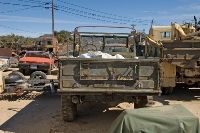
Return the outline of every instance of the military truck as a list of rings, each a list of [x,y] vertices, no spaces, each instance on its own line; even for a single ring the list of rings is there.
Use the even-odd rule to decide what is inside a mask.
[[[136,57],[136,47],[134,43],[130,43],[137,35],[136,30],[131,27],[100,26],[80,26],[75,28],[74,33],[74,38],[73,57],[60,56],[58,60],[59,68],[58,77],[59,83],[58,92],[61,96],[62,112],[63,119],[66,121],[72,121],[75,119],[77,112],[77,106],[79,103],[90,102],[101,102],[106,103],[110,106],[115,106],[121,102],[129,102],[134,103],[135,108],[147,107],[153,105],[153,95],[160,95],[160,83],[159,74],[160,67],[159,58],[153,57],[145,58],[147,57]],[[106,32],[89,32],[79,31],[80,28],[105,28],[109,31],[114,28],[117,29],[125,29],[131,31],[126,33]],[[83,55],[87,56],[90,54],[90,58],[83,58]],[[115,57],[124,57],[122,58],[113,58]]]
[[[149,56],[155,56],[155,54],[150,54],[150,52],[153,53],[158,53],[156,56],[161,58],[163,62],[161,64],[162,68],[161,77],[161,83],[163,94],[171,94],[173,90],[177,83],[184,83],[188,85],[192,85],[196,83],[199,87],[200,85],[200,56],[199,52],[200,44],[200,39],[199,35],[200,31],[197,31],[193,24],[189,23],[183,23],[183,25],[180,25],[176,23],[171,23],[171,25],[169,26],[153,26],[150,28],[150,32],[149,36],[146,37],[146,42],[148,49],[147,53],[149,53]],[[157,46],[155,45],[150,45],[153,44],[157,44]]]

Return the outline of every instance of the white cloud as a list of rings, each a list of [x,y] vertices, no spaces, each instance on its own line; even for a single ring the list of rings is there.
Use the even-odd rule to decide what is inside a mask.
[[[151,12],[149,11],[139,11],[145,13]]]
[[[30,22],[30,23],[32,22],[36,23],[34,22],[39,23],[52,23],[52,19],[46,19],[42,18],[30,17],[14,16],[12,16],[0,15],[0,21],[7,21],[12,22],[10,21],[15,22]],[[55,18],[54,23],[61,23],[65,24],[63,23],[72,24],[96,24],[94,23],[82,22],[78,21],[74,21],[60,20],[56,19]]]
[[[180,10],[187,11],[196,10],[200,10],[200,5],[198,4],[190,4],[192,5],[183,6],[179,6],[174,9],[176,10]]]
[[[146,13],[153,13],[164,14],[168,14],[170,12],[162,11],[151,11],[143,10],[145,11],[141,11],[139,12]]]
[[[165,15],[169,13],[170,12],[162,11],[157,11],[158,14],[164,14]]]

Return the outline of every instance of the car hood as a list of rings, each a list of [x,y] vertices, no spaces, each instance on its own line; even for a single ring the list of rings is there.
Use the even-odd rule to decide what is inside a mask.
[[[39,57],[23,57],[19,60],[25,62],[32,62],[36,63],[45,62],[50,62],[51,60],[51,59]]]

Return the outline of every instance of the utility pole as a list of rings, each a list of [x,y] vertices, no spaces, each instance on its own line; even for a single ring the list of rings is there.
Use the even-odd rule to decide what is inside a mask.
[[[52,35],[54,38],[54,0],[52,0]]]

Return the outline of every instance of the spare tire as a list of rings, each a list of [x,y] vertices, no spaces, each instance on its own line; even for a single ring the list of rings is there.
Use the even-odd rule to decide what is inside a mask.
[[[15,71],[11,72],[10,74],[7,74],[9,75],[5,77],[5,84],[14,83],[18,80],[25,80],[26,78],[25,77],[21,72],[17,71]]]
[[[45,73],[41,71],[37,71],[33,72],[30,76],[30,79],[47,79],[47,77]],[[47,83],[39,83],[37,84],[32,84],[35,85],[44,85]]]

